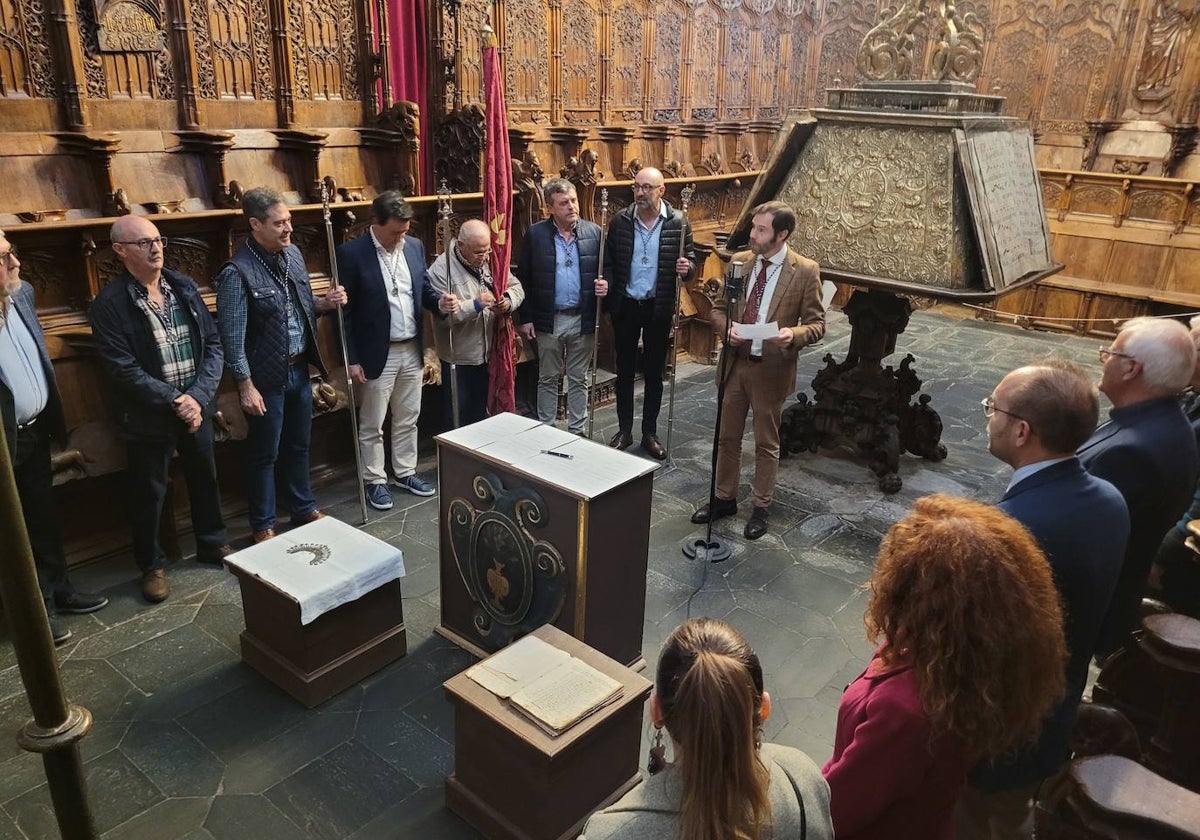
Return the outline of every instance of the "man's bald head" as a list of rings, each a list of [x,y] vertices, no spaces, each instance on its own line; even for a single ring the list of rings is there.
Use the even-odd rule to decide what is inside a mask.
[[[643,179],[655,186],[660,186],[664,184],[664,177],[661,171],[654,167],[644,167],[638,171],[634,181]]]
[[[128,215],[120,218],[114,223],[110,231],[110,240],[114,251],[131,274],[140,282],[145,284],[157,281],[163,266],[165,245],[156,226],[144,217]]]
[[[1098,390],[1086,371],[1065,359],[1055,358],[1015,370],[1002,380],[1004,387],[1004,407],[1027,422],[1032,432],[1050,454],[1057,456],[1071,456],[1090,436],[1096,427],[1099,414]],[[997,400],[999,404],[1002,389],[997,387]]]
[[[459,253],[466,262],[476,268],[481,268],[486,262],[491,250],[491,230],[485,222],[477,219],[472,219],[464,222],[460,228],[457,239]]]

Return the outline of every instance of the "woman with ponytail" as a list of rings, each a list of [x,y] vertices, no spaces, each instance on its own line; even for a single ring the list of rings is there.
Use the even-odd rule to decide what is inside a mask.
[[[761,726],[770,714],[770,696],[764,690],[761,663],[744,638],[727,623],[707,617],[686,621],[666,640],[659,659],[655,690],[650,699],[651,720],[658,731],[651,753],[651,776],[619,801],[591,817],[580,840],[642,840],[649,838],[688,840],[832,840],[828,790],[815,764],[802,751],[761,742]],[[661,737],[665,727],[673,746],[674,762],[665,765]]]
[[[919,498],[911,514],[892,527],[883,539],[870,585],[871,595],[865,618],[869,636],[880,645],[866,671],[846,688],[839,706],[833,756],[822,770],[830,786],[833,821],[838,840],[952,840],[954,809],[969,770],[979,760],[1000,755],[1036,739],[1042,720],[1064,693],[1064,635],[1059,598],[1047,560],[1027,530],[994,506],[944,495]]]

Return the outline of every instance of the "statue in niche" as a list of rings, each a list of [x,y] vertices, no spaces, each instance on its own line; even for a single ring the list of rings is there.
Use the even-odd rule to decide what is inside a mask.
[[[1195,11],[1194,8],[1184,11],[1180,9],[1179,0],[1158,0],[1149,22],[1141,60],[1138,69],[1135,91],[1139,99],[1154,101],[1164,99],[1172,94],[1175,80],[1182,66]]]

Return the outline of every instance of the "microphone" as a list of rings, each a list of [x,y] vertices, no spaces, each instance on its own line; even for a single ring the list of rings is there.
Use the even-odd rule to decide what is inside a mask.
[[[725,290],[727,300],[731,306],[737,301],[741,294],[744,286],[743,271],[743,261],[734,261],[732,264],[732,274],[726,279]]]

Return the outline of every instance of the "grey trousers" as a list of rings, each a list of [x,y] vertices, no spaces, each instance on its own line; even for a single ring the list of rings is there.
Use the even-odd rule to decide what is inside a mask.
[[[571,315],[556,312],[553,334],[538,333],[536,337],[539,357],[539,375],[537,399],[538,420],[553,425],[557,415],[559,386],[563,375],[563,358],[565,353],[568,388],[568,431],[581,434],[585,428],[588,407],[587,382],[595,336],[581,334],[581,317],[578,313]]]

